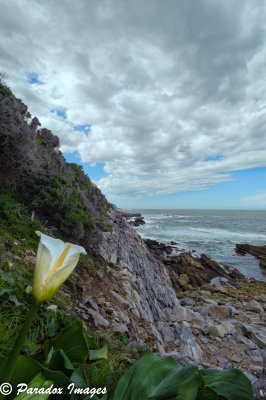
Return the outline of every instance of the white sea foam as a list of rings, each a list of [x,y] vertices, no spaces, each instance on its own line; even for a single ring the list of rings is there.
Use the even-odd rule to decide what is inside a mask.
[[[248,276],[253,276],[258,279],[266,280],[266,278],[261,269],[258,265],[258,261],[253,257],[249,255],[242,257],[236,255],[235,250],[236,243],[247,243],[260,246],[266,244],[266,211],[236,211],[192,210],[138,210],[144,217],[146,224],[136,228],[143,238],[150,238],[168,244],[172,241],[177,242],[178,249],[192,250],[196,250],[196,254],[200,254],[204,253],[221,263],[232,265]]]

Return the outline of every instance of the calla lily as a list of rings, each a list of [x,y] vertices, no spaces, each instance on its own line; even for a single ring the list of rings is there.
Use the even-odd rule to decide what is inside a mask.
[[[86,252],[83,247],[69,243],[65,243],[59,239],[54,239],[38,231],[35,232],[40,236],[40,241],[37,254],[37,258],[33,282],[33,294],[38,304],[39,303],[51,299],[57,291],[73,271],[77,264],[81,253],[86,255]]]

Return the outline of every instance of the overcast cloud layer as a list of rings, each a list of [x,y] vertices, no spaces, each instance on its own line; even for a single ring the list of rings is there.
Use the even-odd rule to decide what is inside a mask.
[[[0,49],[1,69],[9,75],[8,83],[18,97],[22,98],[42,123],[60,137],[62,152],[78,151],[83,162],[103,162],[108,176],[98,181],[98,185],[108,196],[150,196],[204,189],[215,183],[231,179],[230,171],[266,166],[266,66],[266,29],[266,0],[112,0],[86,0],[0,1],[1,9],[0,23],[1,39]],[[27,73],[37,73],[41,84],[28,82]],[[74,127],[88,124],[92,127],[88,135]],[[50,110],[65,110],[65,119]]]

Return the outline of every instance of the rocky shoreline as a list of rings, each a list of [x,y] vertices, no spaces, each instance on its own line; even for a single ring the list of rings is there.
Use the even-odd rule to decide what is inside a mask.
[[[139,213],[128,213],[120,211],[122,216],[129,222],[129,224],[135,227],[137,227],[145,224],[144,217]]]
[[[107,330],[113,332],[118,331],[129,338],[129,346],[136,349],[148,347],[161,356],[171,355],[184,365],[190,363],[196,364],[204,368],[217,368],[224,369],[233,367],[242,370],[250,379],[257,399],[264,399],[266,392],[266,315],[266,283],[247,279],[236,270],[224,269],[204,254],[197,258],[193,253],[182,253],[177,256],[172,254],[173,247],[177,245],[174,241],[169,246],[150,240],[143,241],[136,231],[119,211],[112,209],[110,215],[112,231],[103,233],[98,243],[97,262],[92,262],[93,268],[82,268],[74,273],[75,279],[74,286],[63,288],[63,295],[72,300],[74,292],[78,294],[71,312],[80,317],[88,327]]]
[[[265,314],[266,308],[266,284],[254,280],[250,281],[236,269],[222,268],[213,260],[203,254],[199,257],[195,257],[190,253],[182,253],[176,257],[171,255],[176,243],[172,242],[170,246],[146,238],[145,242],[151,253],[168,267],[170,277],[178,298],[182,307],[177,314],[169,316],[173,323],[190,329],[194,335],[194,339],[202,351],[200,365],[205,368],[238,368],[245,372],[252,382],[254,390],[258,398],[263,397],[266,392],[266,318]],[[171,352],[166,352],[179,359],[178,349],[173,348]]]
[[[236,244],[236,250],[237,254],[241,255],[250,254],[257,258],[258,259],[260,263],[259,264],[260,267],[266,269],[266,245],[262,246],[254,246],[247,244]]]
[[[252,383],[257,399],[263,399],[266,393],[266,319],[265,315],[266,305],[266,283],[248,280],[238,271],[221,268],[217,263],[205,255],[196,258],[192,253],[183,253],[178,256],[170,255],[176,243],[172,242],[169,246],[150,240],[143,241],[134,229],[129,225],[124,216],[113,211],[113,231],[105,235],[100,247],[102,257],[110,263],[106,270],[97,271],[102,290],[97,290],[88,302],[80,310],[85,317],[91,316],[96,326],[101,326],[114,331],[118,330],[129,337],[129,344],[136,346],[147,346],[162,356],[172,355],[182,364],[193,363],[205,368],[238,368],[246,373]],[[93,282],[92,286],[97,287],[97,282]]]

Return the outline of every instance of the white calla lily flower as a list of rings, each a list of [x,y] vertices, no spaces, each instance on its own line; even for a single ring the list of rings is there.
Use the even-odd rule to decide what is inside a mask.
[[[83,247],[69,243],[65,243],[59,239],[52,238],[38,231],[35,232],[40,236],[40,241],[37,254],[36,266],[35,268],[33,282],[33,294],[38,304],[39,303],[51,299],[69,276],[77,265],[81,253],[82,254],[87,254]]]

